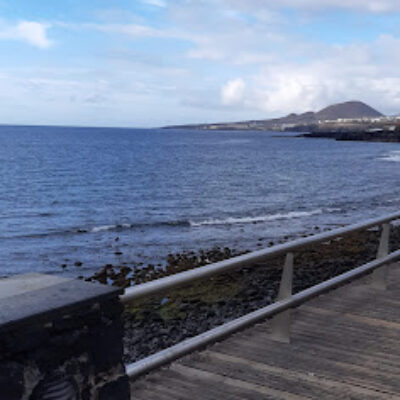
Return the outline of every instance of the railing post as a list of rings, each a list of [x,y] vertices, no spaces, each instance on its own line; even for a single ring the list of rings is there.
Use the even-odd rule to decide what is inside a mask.
[[[290,310],[286,310],[272,318],[271,323],[272,329],[271,336],[274,340],[287,343],[290,343]],[[283,300],[292,297],[293,272],[294,256],[292,252],[288,252],[286,256],[285,263],[283,269],[277,301]]]
[[[377,254],[377,259],[385,257],[389,254],[389,246],[390,230],[391,226],[389,222],[382,225],[382,229],[379,246]],[[387,283],[388,265],[385,265],[375,270],[372,274],[372,287],[379,289],[386,289]]]

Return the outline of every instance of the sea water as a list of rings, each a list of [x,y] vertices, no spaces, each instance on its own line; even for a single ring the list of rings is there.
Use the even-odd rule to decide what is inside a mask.
[[[279,135],[271,132],[237,131],[217,131],[93,128],[0,126],[0,276],[26,272],[77,274],[91,274],[106,263],[160,262],[168,253],[211,248],[215,246],[228,246],[237,250],[256,249],[280,238],[308,233],[381,216],[400,210],[400,144],[391,143],[341,142],[332,140],[296,138],[294,134]],[[79,269],[73,265],[77,262],[82,263]]]

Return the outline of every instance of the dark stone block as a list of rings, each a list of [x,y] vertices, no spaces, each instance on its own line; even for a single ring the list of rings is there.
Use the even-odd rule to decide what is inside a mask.
[[[24,389],[23,366],[14,362],[2,362],[0,365],[0,396],[1,400],[14,400],[19,399],[22,397]]]
[[[81,336],[78,330],[65,335],[52,336],[45,346],[38,347],[32,354],[32,357],[42,371],[48,372],[69,359],[76,357],[83,353],[84,346],[79,346]]]
[[[41,347],[49,338],[49,334],[47,330],[42,326],[31,326],[23,330],[15,329],[4,334],[0,334],[0,358],[8,353],[19,353],[29,351],[36,348]]]
[[[31,323],[39,319],[46,320],[59,316],[60,312],[67,313],[73,310],[84,309],[97,301],[105,301],[110,298],[114,298],[123,291],[122,290],[104,285],[96,284],[90,284],[77,280],[37,274],[29,274],[0,280],[0,289],[5,292],[0,297],[0,331],[10,329],[12,326]]]
[[[96,373],[108,371],[111,368],[119,363],[122,359],[123,353],[122,336],[123,330],[111,325],[107,327],[103,326],[101,330],[94,332],[90,342],[90,352]]]
[[[82,328],[84,326],[90,326],[97,325],[101,322],[101,317],[98,310],[94,311],[70,314],[63,315],[53,320],[54,331],[59,332],[63,332],[73,330],[78,328]]]
[[[81,393],[81,399],[84,400],[91,400],[91,391],[87,386]]]
[[[115,380],[115,370],[123,371],[123,346],[122,342],[123,330],[121,315],[123,308],[118,298],[119,289],[56,277],[34,274],[29,276],[0,280],[0,400],[43,399],[50,393],[63,393],[62,398],[78,398],[82,400],[103,400],[107,399],[126,400],[130,399],[128,378],[124,376]],[[105,380],[107,383],[99,389],[97,385],[102,384]],[[34,388],[32,393],[26,392],[27,388]],[[26,368],[32,369],[28,374]]]
[[[112,319],[116,318],[115,317],[120,315],[123,311],[123,307],[121,303],[121,302],[116,299],[112,299],[108,301],[103,303],[101,308],[102,312],[103,315]]]
[[[79,395],[79,389],[77,383],[72,378],[68,377],[62,373],[56,371],[48,374],[37,384],[29,400],[42,400],[46,399],[53,400],[59,399],[72,400],[77,400]]]
[[[99,395],[98,400],[130,400],[130,393],[129,380],[127,376],[123,376],[117,380],[106,384],[99,390]]]

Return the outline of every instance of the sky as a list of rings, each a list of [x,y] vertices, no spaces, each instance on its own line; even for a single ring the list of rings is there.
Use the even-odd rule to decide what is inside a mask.
[[[0,0],[0,123],[97,126],[152,127],[175,124],[263,119],[312,110],[318,110],[332,103],[350,100],[362,100],[387,115],[400,114],[400,0],[77,0]]]

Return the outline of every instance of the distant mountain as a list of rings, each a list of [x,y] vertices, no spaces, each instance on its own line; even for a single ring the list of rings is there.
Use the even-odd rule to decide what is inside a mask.
[[[374,118],[384,116],[382,114],[365,103],[358,101],[347,101],[349,102],[340,103],[329,106],[317,112],[310,111],[300,114],[293,113],[281,118],[262,120],[254,120],[239,122],[207,124],[182,125],[176,126],[170,126],[165,128],[188,129],[201,129],[224,130],[281,130],[291,125],[306,126],[315,124],[319,121],[343,119]]]
[[[348,119],[362,118],[367,117],[372,118],[384,116],[382,114],[368,105],[362,102],[358,101],[349,101],[347,102],[332,105],[325,108],[315,114],[316,120],[325,120]]]

